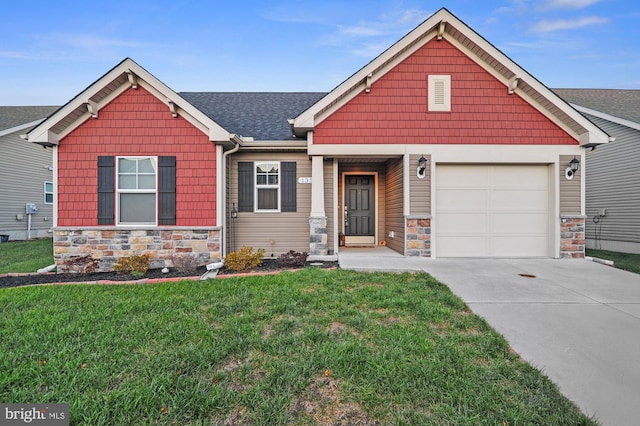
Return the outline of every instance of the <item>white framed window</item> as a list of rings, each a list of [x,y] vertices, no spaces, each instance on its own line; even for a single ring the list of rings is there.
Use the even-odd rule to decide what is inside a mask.
[[[435,112],[451,112],[451,75],[428,75],[428,110]]]
[[[116,166],[116,208],[118,225],[156,225],[157,221],[157,157],[117,157]]]
[[[256,202],[255,207],[256,212],[264,211],[275,212],[280,211],[280,163],[276,161],[259,161],[255,163],[255,198]]]
[[[49,182],[45,181],[44,184],[44,203],[47,204],[53,204],[54,190],[53,182]]]

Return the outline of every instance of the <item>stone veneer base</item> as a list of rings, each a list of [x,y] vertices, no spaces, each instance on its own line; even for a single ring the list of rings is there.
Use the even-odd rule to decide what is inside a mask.
[[[113,271],[113,266],[119,258],[136,255],[148,254],[151,259],[151,268],[173,267],[176,259],[194,266],[199,266],[221,260],[221,227],[162,227],[129,229],[125,228],[62,228],[55,228],[53,232],[54,260],[57,266],[57,272],[84,272],[79,265],[73,265],[73,258],[89,256],[98,262],[98,272]]]
[[[431,216],[410,216],[405,218],[405,256],[412,256],[431,257],[430,239],[431,239]]]
[[[309,250],[309,256],[328,256],[328,240],[327,217],[323,217],[310,217],[309,220],[310,229]]]
[[[586,217],[581,215],[561,215],[560,232],[560,258],[585,258],[585,221]]]

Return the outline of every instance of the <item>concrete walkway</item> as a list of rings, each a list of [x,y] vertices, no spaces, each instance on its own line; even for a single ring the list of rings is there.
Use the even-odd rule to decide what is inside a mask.
[[[586,260],[524,259],[432,259],[407,258],[375,248],[366,255],[366,249],[340,251],[339,260],[342,268],[359,270],[410,271],[425,271],[444,283],[476,313],[486,319],[490,325],[505,337],[513,349],[532,365],[541,370],[557,384],[562,392],[579,406],[586,415],[593,416],[603,425],[637,425],[640,418],[640,342],[640,275],[627,272]]]

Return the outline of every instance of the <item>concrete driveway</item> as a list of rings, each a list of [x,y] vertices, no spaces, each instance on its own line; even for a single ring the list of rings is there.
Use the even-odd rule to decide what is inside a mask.
[[[558,385],[563,394],[572,400],[589,416],[594,416],[604,425],[637,425],[640,417],[640,276],[587,260],[522,259],[504,260],[470,259],[440,259],[426,261],[425,270],[461,297],[474,312],[487,320],[489,324],[506,338],[513,349],[532,365],[540,369]],[[531,275],[536,277],[524,277],[519,274]]]
[[[513,349],[532,365],[541,370],[558,385],[562,393],[577,404],[586,415],[593,416],[603,425],[638,425],[640,417],[640,275],[627,272],[586,260],[548,259],[427,259],[407,258],[380,251],[381,257],[363,256],[356,251],[340,258],[341,267],[360,270],[425,271],[444,283],[476,313],[486,319],[490,325],[505,337]]]

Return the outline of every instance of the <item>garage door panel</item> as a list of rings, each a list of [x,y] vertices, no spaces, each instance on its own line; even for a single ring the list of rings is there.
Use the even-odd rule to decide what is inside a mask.
[[[546,166],[524,165],[501,165],[497,166],[486,166],[492,168],[491,177],[491,183],[504,187],[531,188],[538,188],[543,187],[542,183],[547,181],[548,175],[548,171]],[[510,179],[504,179],[504,176],[510,176]]]
[[[474,166],[461,168],[457,167],[447,167],[438,172],[438,185],[442,187],[450,187],[457,188],[463,185],[474,187],[484,187],[489,184],[490,174],[488,169],[484,167],[478,167]]]
[[[478,257],[478,253],[487,251],[488,250],[486,237],[480,236],[476,237],[470,236],[452,236],[445,239],[440,243],[443,247],[438,246],[438,251],[442,250],[447,253],[457,253],[456,257]]]
[[[534,236],[524,237],[520,236],[516,237],[512,236],[507,236],[499,237],[500,236],[490,239],[489,244],[490,257],[530,257],[532,252],[535,253],[542,253],[546,252],[547,243],[546,236]]]
[[[482,211],[488,208],[487,192],[483,189],[454,188],[450,188],[443,191],[438,199],[439,207],[442,211],[450,212],[457,211]],[[460,200],[464,200],[463,204]]]
[[[436,255],[440,257],[537,257],[548,256],[549,220],[549,175],[547,166],[529,165],[438,165],[436,169],[435,229]]]
[[[488,232],[489,226],[487,219],[487,215],[483,214],[470,213],[451,213],[444,215],[438,225],[439,232],[443,234],[454,235],[461,233],[468,234]]]
[[[547,211],[548,198],[548,194],[546,190],[525,190],[523,189],[511,190],[500,189],[489,191],[489,195],[490,199],[488,204],[492,210],[526,211]]]
[[[546,235],[545,229],[548,223],[548,218],[546,214],[528,213],[519,213],[515,214],[511,212],[505,213],[494,213],[487,216],[488,227],[486,228],[488,233],[498,235],[502,235],[506,234],[511,235],[516,234],[522,236],[534,234],[537,235]]]

